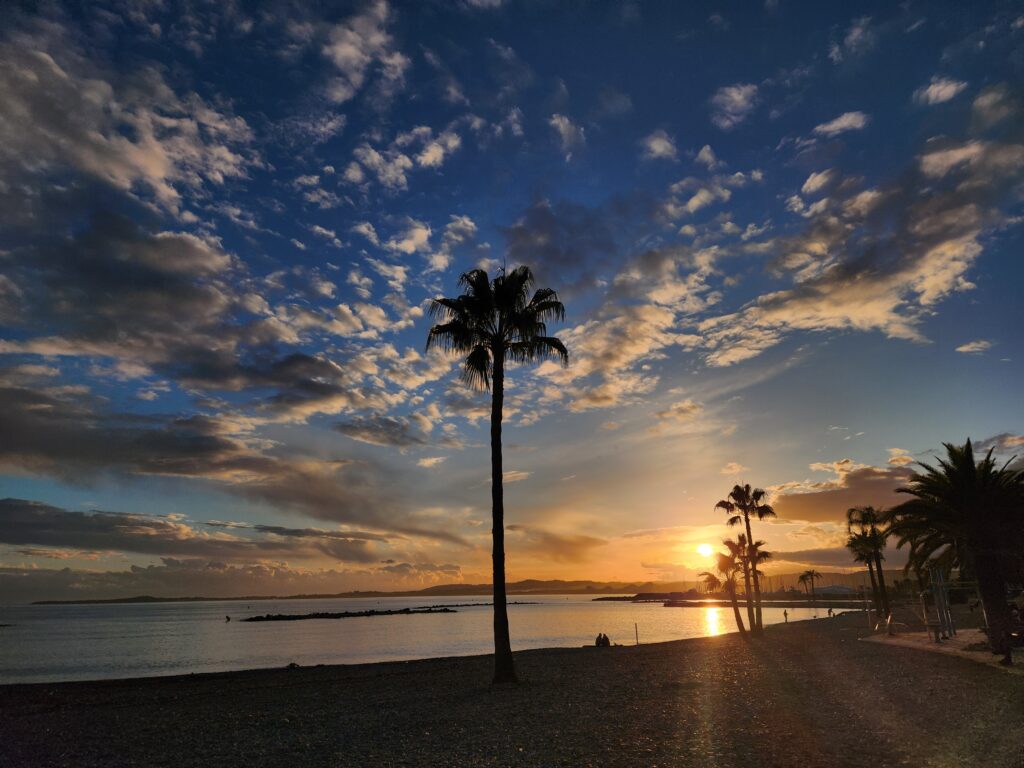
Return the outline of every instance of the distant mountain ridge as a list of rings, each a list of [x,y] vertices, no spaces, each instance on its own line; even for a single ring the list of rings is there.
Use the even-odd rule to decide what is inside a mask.
[[[236,601],[316,599],[450,596],[491,596],[491,584],[456,584],[437,585],[418,590],[392,591],[353,591],[325,594],[212,596],[163,596],[143,595],[101,599],[57,600],[35,601],[34,605],[49,605]],[[543,594],[592,595],[684,592],[698,587],[697,581],[661,582],[657,581],[603,582],[588,580],[546,580],[529,579],[508,583],[508,594],[513,595],[539,595]],[[868,576],[864,573],[824,573],[819,583],[819,589],[831,585],[840,585],[855,588],[864,584]],[[799,573],[774,575],[770,577],[771,589],[796,587]],[[886,571],[889,580],[903,577],[900,570]]]

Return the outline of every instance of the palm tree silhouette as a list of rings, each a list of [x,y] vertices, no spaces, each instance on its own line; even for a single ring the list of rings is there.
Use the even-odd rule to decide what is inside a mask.
[[[802,583],[810,585],[810,592],[813,606],[815,610],[817,609],[816,602],[815,581],[822,578],[822,574],[813,569],[809,569],[801,574],[800,578],[798,580]]]
[[[751,567],[752,575],[759,580],[765,573],[760,569],[760,565],[766,562],[772,558],[772,553],[761,549],[766,542],[759,540],[750,544],[748,548],[748,556]]]
[[[436,347],[465,356],[461,378],[468,386],[492,390],[491,436],[492,545],[495,663],[494,683],[515,682],[516,677],[510,643],[505,576],[502,433],[505,363],[527,363],[556,356],[564,365],[568,365],[568,352],[560,339],[547,335],[546,321],[564,319],[564,306],[553,289],[539,288],[529,297],[535,280],[529,267],[520,266],[510,271],[500,270],[492,281],[482,268],[461,274],[458,285],[465,290],[458,297],[433,299],[430,308],[431,317],[443,321],[431,327],[426,344],[427,350]]]
[[[870,556],[873,562],[878,581],[877,588],[884,622],[889,620],[891,613],[882,564],[884,547],[890,533],[882,524],[883,512],[870,506],[847,509],[847,525],[848,533],[852,536],[856,531],[861,545]]]
[[[1004,655],[1003,663],[1012,664],[1009,630],[1011,615],[1006,592],[1007,583],[1021,567],[1021,553],[1024,549],[1024,472],[1008,469],[1013,458],[1000,467],[992,458],[991,450],[979,461],[975,461],[972,443],[969,439],[961,446],[945,443],[946,457],[938,459],[938,467],[921,462],[922,471],[913,473],[908,485],[896,490],[914,497],[889,510],[885,518],[891,534],[897,537],[897,548],[909,545],[908,568],[938,567],[947,572],[958,567],[962,576],[974,574],[989,627],[989,641],[993,652]]]
[[[765,500],[768,494],[764,489],[753,488],[748,484],[742,485],[736,484],[727,498],[716,503],[715,509],[722,509],[728,515],[727,524],[731,526],[742,522],[745,527],[747,542],[753,542],[750,520],[751,516],[755,516],[760,520],[777,516],[773,509]],[[748,618],[754,631],[759,632],[763,629],[761,604],[760,575],[755,567],[752,572],[753,582],[753,594],[748,585],[747,592]],[[752,553],[748,553],[747,562],[753,561]]]
[[[722,582],[715,574],[706,571],[698,574],[698,576],[704,589],[705,593],[710,594],[718,592],[722,589]]]
[[[708,572],[704,572],[700,574],[705,584],[717,584],[717,588],[721,588],[729,597],[737,627],[741,635],[746,636],[746,631],[738,605],[736,577],[742,569],[740,554],[744,548],[737,542],[726,540],[724,542],[729,552],[716,554],[716,569],[722,578],[718,579],[715,575]]]
[[[858,532],[849,534],[846,545],[853,554],[854,561],[866,564],[870,580],[872,595],[872,602],[876,611],[881,615],[881,604],[874,567],[874,551],[867,532]]]
[[[797,580],[800,585],[804,586],[805,594],[808,598],[810,596],[808,584],[809,584],[809,580],[806,572],[800,574]]]
[[[748,623],[752,632],[757,631],[753,602],[752,583],[750,553],[745,534],[740,533],[735,540],[725,539],[723,543],[729,551],[730,556],[736,564],[737,572],[741,572],[743,576],[745,601]]]

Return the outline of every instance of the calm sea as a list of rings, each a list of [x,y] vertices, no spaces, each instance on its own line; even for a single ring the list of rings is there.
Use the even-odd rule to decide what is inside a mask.
[[[238,619],[268,613],[338,612],[487,602],[487,598],[461,597],[439,598],[323,599],[58,606],[0,606],[0,639],[0,683],[43,682],[166,675],[302,665],[362,663],[491,653],[491,606],[458,607],[456,613],[284,622],[244,623]],[[513,649],[590,645],[599,632],[607,633],[614,643],[633,644],[636,624],[641,644],[735,632],[731,608],[664,608],[660,603],[594,602],[587,596],[513,596],[536,604],[509,606]],[[790,621],[814,617],[812,609],[789,609]],[[782,609],[767,608],[764,623],[782,622]]]

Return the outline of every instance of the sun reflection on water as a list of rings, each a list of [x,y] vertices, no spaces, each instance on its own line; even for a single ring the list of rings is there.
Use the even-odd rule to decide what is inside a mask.
[[[723,633],[721,618],[721,609],[717,607],[709,607],[704,609],[705,613],[704,615],[705,631],[707,636],[716,636]]]

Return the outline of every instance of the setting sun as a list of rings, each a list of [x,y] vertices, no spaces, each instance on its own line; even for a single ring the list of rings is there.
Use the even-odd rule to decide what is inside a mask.
[[[704,543],[697,546],[697,552],[703,557],[710,557],[714,552],[714,548],[710,544]]]

